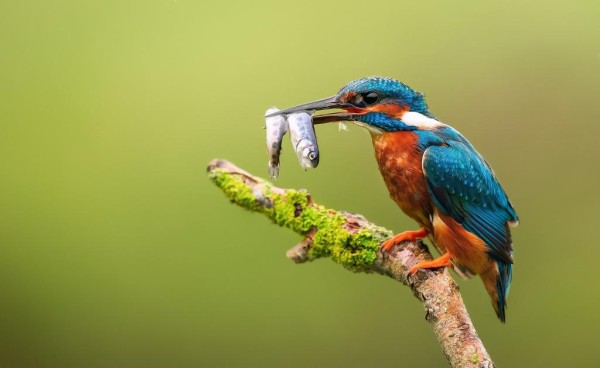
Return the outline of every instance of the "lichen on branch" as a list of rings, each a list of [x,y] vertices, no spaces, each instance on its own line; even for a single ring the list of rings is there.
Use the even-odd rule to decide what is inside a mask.
[[[214,161],[209,168],[209,177],[224,193],[232,202],[254,212],[262,213],[279,226],[286,227],[303,236],[310,236],[311,245],[307,251],[307,260],[313,260],[324,257],[330,257],[335,262],[353,271],[362,272],[367,272],[371,270],[376,259],[380,243],[392,235],[391,231],[369,223],[361,216],[348,214],[332,210],[313,202],[309,193],[303,190],[296,190],[292,189],[282,190],[265,180],[253,176],[237,168],[237,173],[232,173],[232,165],[224,161]]]
[[[410,277],[408,269],[419,262],[433,259],[427,248],[421,241],[403,243],[384,253],[380,249],[380,244],[391,236],[392,232],[367,221],[363,216],[330,209],[314,202],[309,193],[303,190],[282,189],[263,179],[256,177],[224,160],[212,160],[207,169],[209,177],[232,202],[253,212],[262,213],[278,225],[288,228],[303,236],[303,240],[287,252],[288,257],[298,263],[329,257],[335,262],[350,270],[357,272],[373,272],[388,276],[409,286],[415,296],[423,305],[426,311],[426,319],[431,325],[444,353],[452,367],[471,367],[492,368],[494,364],[478,336],[467,312],[457,287],[446,269],[423,270]]]

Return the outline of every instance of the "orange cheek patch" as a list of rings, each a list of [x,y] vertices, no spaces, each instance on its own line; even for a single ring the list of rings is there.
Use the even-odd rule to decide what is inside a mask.
[[[349,107],[343,108],[348,112],[356,114],[365,114],[371,112],[378,112],[383,113],[392,118],[400,119],[409,109],[407,105],[385,104],[376,104],[378,105],[369,106],[364,108],[358,107]]]
[[[374,112],[379,112],[384,113],[390,117],[399,119],[409,110],[408,105],[384,104],[377,104],[366,108],[366,110]]]
[[[365,114],[369,112],[369,110],[367,109],[356,107],[345,107],[347,108],[343,108],[347,111],[354,114]]]

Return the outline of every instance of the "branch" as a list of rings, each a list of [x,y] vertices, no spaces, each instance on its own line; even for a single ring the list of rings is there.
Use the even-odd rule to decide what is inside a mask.
[[[329,257],[346,268],[356,272],[378,273],[392,278],[410,287],[414,295],[423,305],[426,311],[426,319],[431,325],[445,355],[452,367],[476,367],[489,368],[495,366],[477,334],[468,314],[457,286],[447,270],[422,271],[413,276],[408,276],[408,269],[419,262],[433,259],[427,248],[422,242],[406,242],[385,253],[380,252],[380,243],[393,235],[391,231],[369,222],[361,215],[332,210],[314,202],[309,193],[303,190],[277,188],[270,183],[247,172],[224,160],[212,160],[207,169],[210,178],[232,202],[253,212],[262,213],[280,226],[286,227],[303,236],[304,240],[289,250],[287,256],[298,264],[324,257]]]

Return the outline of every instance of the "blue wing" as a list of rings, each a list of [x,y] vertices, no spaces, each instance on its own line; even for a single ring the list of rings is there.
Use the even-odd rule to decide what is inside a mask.
[[[441,146],[431,146],[426,149],[423,158],[423,169],[426,177],[427,187],[436,207],[445,214],[449,215],[462,225],[465,229],[481,238],[489,248],[489,253],[494,259],[507,263],[512,263],[512,243],[508,223],[517,222],[518,218],[507,196],[495,177],[490,167],[468,142],[454,141],[450,140]]]

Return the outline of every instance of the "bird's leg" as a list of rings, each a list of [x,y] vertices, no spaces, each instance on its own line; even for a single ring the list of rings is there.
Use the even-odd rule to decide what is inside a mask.
[[[429,231],[424,228],[420,228],[419,230],[415,231],[405,231],[396,235],[385,241],[382,245],[382,249],[385,251],[389,251],[393,246],[405,241],[413,241],[425,238],[429,235]]]
[[[450,261],[451,256],[449,252],[448,252],[439,257],[431,261],[424,261],[417,264],[410,268],[409,272],[411,275],[415,274],[418,270],[423,269],[446,267],[453,265]]]

